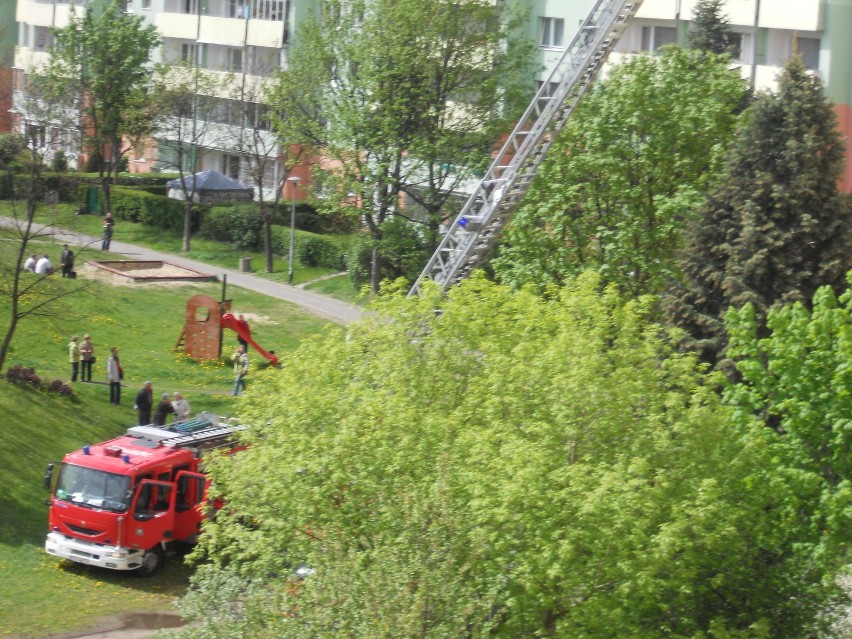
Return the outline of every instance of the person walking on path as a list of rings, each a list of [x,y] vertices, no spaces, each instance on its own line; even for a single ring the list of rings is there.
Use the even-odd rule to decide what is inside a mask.
[[[62,277],[70,278],[72,275],[74,263],[74,253],[69,249],[68,244],[64,244],[60,259]]]
[[[134,408],[138,411],[139,415],[138,422],[139,425],[146,425],[151,424],[151,412],[153,404],[153,397],[152,382],[146,381],[136,396]]]
[[[121,388],[121,381],[123,378],[123,371],[120,362],[117,348],[112,346],[110,355],[108,359],[106,368],[107,372],[107,378],[110,388],[110,403],[115,404],[120,404]]]
[[[95,348],[92,344],[92,337],[87,333],[83,336],[83,340],[80,346],[80,382],[92,382],[92,366],[95,362]]]
[[[80,346],[78,343],[78,336],[73,335],[68,345],[69,358],[69,362],[71,365],[72,374],[71,378],[71,382],[76,382],[78,377],[80,360],[81,360],[81,351]]]
[[[105,216],[103,223],[103,231],[102,250],[105,251],[109,250],[112,237],[113,229],[115,222],[110,211]]]
[[[232,357],[234,363],[235,383],[232,396],[236,396],[240,394],[240,389],[245,390],[246,386],[245,377],[248,372],[249,360],[244,346],[240,345]]]
[[[175,414],[175,410],[173,406],[168,393],[163,393],[154,414],[153,425],[158,426],[164,426],[166,423],[167,415],[171,414]]]
[[[184,398],[180,392],[175,392],[172,404],[174,411],[176,421],[181,421],[189,418],[191,410],[189,402]]]

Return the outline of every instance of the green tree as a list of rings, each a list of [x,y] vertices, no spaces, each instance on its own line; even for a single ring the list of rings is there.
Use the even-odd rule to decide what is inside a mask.
[[[282,143],[272,129],[268,105],[263,103],[264,91],[256,89],[244,81],[237,97],[238,110],[241,117],[241,128],[235,148],[245,160],[247,176],[256,193],[257,213],[263,224],[265,262],[266,271],[270,273],[274,271],[274,258],[272,226],[284,186],[291,175],[292,169],[306,159],[304,145]]]
[[[732,428],[732,417],[690,355],[678,355],[648,320],[654,300],[623,301],[613,286],[602,291],[599,276],[584,276],[546,300],[473,278],[442,296],[434,287],[413,301],[394,295],[381,300],[372,319],[351,328],[345,340],[338,334],[305,343],[284,370],[259,380],[246,412],[248,450],[209,460],[213,484],[229,504],[206,524],[201,548],[210,561],[199,567],[184,609],[195,620],[192,637],[577,637],[797,637],[820,608],[822,576],[794,552],[803,523],[788,506],[789,488],[776,478],[759,430]],[[314,571],[299,580],[300,564]]]
[[[281,73],[269,95],[275,126],[284,142],[305,144],[328,158],[317,178],[323,199],[336,209],[341,207],[362,218],[372,238],[371,287],[377,292],[382,275],[380,248],[383,224],[391,215],[406,215],[399,202],[404,191],[425,211],[424,244],[436,244],[436,232],[452,190],[484,164],[499,134],[509,128],[522,77],[519,71],[529,62],[513,32],[520,23],[505,6],[499,15],[489,0],[465,0],[455,3],[402,0],[351,1],[329,0],[320,3],[320,14],[301,23],[286,72]]]
[[[693,10],[691,27],[688,36],[688,44],[689,48],[706,51],[717,54],[732,53],[731,46],[732,31],[729,26],[729,21],[723,10],[726,0],[698,0]]]
[[[54,273],[38,274],[23,270],[25,260],[37,252],[41,256],[45,251],[43,243],[55,233],[52,227],[37,220],[36,215],[49,201],[55,205],[56,194],[47,191],[43,177],[46,147],[43,138],[44,132],[54,121],[55,106],[38,94],[36,77],[31,77],[30,92],[18,103],[26,135],[8,134],[0,135],[0,180],[8,196],[12,214],[10,223],[0,225],[0,251],[12,257],[0,261],[0,304],[5,316],[0,322],[3,332],[0,344],[0,371],[4,367],[11,352],[15,334],[21,322],[32,316],[49,316],[56,312],[57,302],[89,286],[83,282],[65,280],[59,284]]]
[[[735,127],[737,107],[747,87],[727,66],[726,58],[696,51],[668,48],[658,56],[639,56],[615,68],[584,100],[551,149],[532,188],[507,229],[506,243],[494,265],[499,278],[516,286],[530,283],[540,287],[561,283],[587,269],[595,269],[632,296],[658,291],[677,269],[677,254],[688,221],[703,200],[705,191],[718,174]]]
[[[807,306],[820,285],[828,285],[838,292],[844,288],[844,276],[852,265],[849,248],[852,243],[852,206],[849,196],[838,191],[838,181],[843,168],[844,149],[834,113],[824,95],[819,78],[809,73],[795,55],[786,65],[777,92],[760,94],[748,111],[731,150],[724,176],[700,210],[683,258],[684,279],[673,289],[668,305],[669,319],[690,333],[689,345],[701,351],[708,361],[719,360],[726,341],[723,318],[728,308],[752,304],[762,332],[769,309],[799,301]]]
[[[196,181],[190,177],[200,170],[200,160],[205,148],[221,148],[231,137],[228,131],[214,120],[213,116],[222,101],[216,97],[222,85],[228,86],[232,79],[199,67],[192,61],[183,65],[156,65],[153,69],[150,98],[153,112],[157,113],[152,132],[158,144],[158,162],[160,171],[176,171],[181,181],[180,191],[184,200],[184,219],[181,250],[187,253],[190,249],[192,226],[192,212],[198,195]]]
[[[144,24],[144,17],[124,14],[123,3],[113,0],[109,4],[89,3],[83,16],[79,17],[72,6],[67,26],[54,30],[54,44],[50,49],[50,56],[42,72],[43,78],[41,93],[57,103],[63,103],[62,115],[67,125],[83,133],[87,151],[98,160],[98,172],[106,210],[111,210],[110,185],[118,172],[122,156],[149,133],[153,124],[146,92],[151,72],[149,65],[151,52],[161,42],[155,26]]]
[[[738,311],[730,310],[726,317],[726,326],[731,335],[727,355],[735,360],[742,382],[728,387],[724,393],[727,403],[737,408],[741,421],[756,415],[765,426],[768,443],[780,461],[780,469],[799,493],[799,515],[811,522],[808,538],[800,541],[813,549],[814,561],[832,564],[835,570],[849,564],[852,544],[852,453],[852,290],[848,289],[839,298],[828,286],[817,289],[810,312],[801,302],[770,311],[767,321],[768,337],[759,338],[758,322],[753,306],[749,305]]]

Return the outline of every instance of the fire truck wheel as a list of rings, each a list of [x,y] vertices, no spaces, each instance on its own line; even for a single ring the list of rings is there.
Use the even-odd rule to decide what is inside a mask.
[[[162,567],[164,563],[164,552],[159,544],[144,553],[141,561],[141,565],[136,571],[137,577],[146,578],[155,575]]]

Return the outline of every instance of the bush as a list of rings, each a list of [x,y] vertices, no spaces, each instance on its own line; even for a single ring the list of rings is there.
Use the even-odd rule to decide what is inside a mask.
[[[64,172],[68,170],[68,163],[67,158],[64,151],[60,149],[61,150],[57,150],[52,159],[52,163],[51,167],[54,172],[60,173]]]
[[[231,241],[235,248],[245,251],[254,251],[258,250],[262,247],[263,237],[263,222],[254,207],[249,208],[243,207],[233,207],[229,218],[231,227]]]
[[[25,385],[32,386],[36,388],[40,388],[42,384],[41,378],[36,374],[34,369],[21,366],[22,365],[15,365],[7,370],[6,377],[7,381],[20,385]]]
[[[34,368],[29,368],[19,365],[15,365],[7,370],[6,377],[7,381],[20,385],[29,386],[38,390],[44,390],[51,393],[56,393],[60,395],[69,397],[74,395],[73,388],[63,381],[58,379],[46,384],[43,381],[35,372]]]
[[[414,224],[401,218],[394,218],[383,223],[381,227],[382,237],[379,243],[379,253],[383,279],[395,279],[403,276],[411,283],[418,277],[431,256],[422,235]],[[374,241],[368,235],[362,235],[357,241],[350,252],[347,261],[349,275],[355,287],[359,288],[369,282]]]
[[[213,207],[206,211],[201,229],[201,235],[206,238],[218,241],[229,242],[237,249],[247,251],[256,251],[262,247],[263,235],[263,222],[257,213],[256,207],[252,204],[241,206],[237,205],[225,207],[221,206]]]
[[[142,190],[123,187],[114,187],[111,191],[112,211],[115,218],[140,223],[158,228],[182,231],[184,216],[184,202],[161,196],[151,194]],[[192,226],[193,230],[197,229],[200,223],[200,210],[195,210],[193,214]]]
[[[345,268],[345,252],[337,242],[321,237],[310,237],[297,245],[299,259],[302,265],[307,266],[319,266],[336,269],[341,269]]]
[[[200,235],[207,239],[223,242],[231,242],[230,215],[230,209],[221,206],[217,207],[214,206],[206,209],[203,215],[200,231]]]

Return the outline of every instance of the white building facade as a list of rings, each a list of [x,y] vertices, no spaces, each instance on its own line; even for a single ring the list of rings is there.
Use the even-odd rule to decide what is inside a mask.
[[[126,0],[125,9],[157,27],[163,41],[154,61],[169,63],[192,62],[222,76],[223,91],[220,105],[211,115],[219,125],[232,128],[233,144],[219,142],[199,150],[197,170],[214,169],[246,183],[251,158],[240,151],[240,129],[245,127],[242,104],[260,100],[260,88],[277,68],[285,67],[297,24],[318,0]],[[849,0],[727,0],[724,10],[738,39],[734,61],[756,89],[774,88],[778,72],[795,50],[823,80],[830,99],[835,103],[843,134],[850,138],[852,125],[852,4]],[[46,59],[52,28],[66,26],[72,5],[83,11],[90,3],[104,3],[108,0],[17,0],[18,39],[12,72],[13,90],[24,91],[26,71]],[[696,0],[644,0],[635,20],[628,26],[609,62],[616,63],[626,55],[651,52],[668,43],[685,42]],[[522,0],[529,7],[528,36],[538,44],[539,83],[546,81],[552,67],[596,0]],[[170,166],[168,146],[161,144],[138,150],[130,162],[130,172],[160,171]],[[79,151],[79,140],[65,131],[44,131],[45,145],[65,150],[73,162]],[[268,189],[276,184],[281,167],[274,163],[268,175]],[[852,162],[848,162],[843,187],[852,192]],[[268,154],[276,159],[281,151],[271,142]]]

